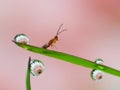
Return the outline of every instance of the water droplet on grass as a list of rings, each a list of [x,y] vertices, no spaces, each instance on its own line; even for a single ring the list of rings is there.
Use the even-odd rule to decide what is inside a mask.
[[[98,81],[102,79],[103,78],[103,74],[105,74],[101,71],[96,69],[93,69],[91,73],[91,76],[93,80]],[[99,58],[95,60],[95,63],[98,64],[103,64],[103,60]],[[103,69],[103,67],[101,66],[97,66],[101,69]]]
[[[30,62],[31,75],[32,74],[34,76],[38,76],[42,73],[44,69],[44,65],[42,61],[36,59],[32,59]]]
[[[98,81],[102,79],[103,77],[103,72],[99,70],[95,70],[95,68],[91,73],[91,75],[92,79]]]
[[[29,38],[24,34],[18,34],[14,37],[14,41],[17,42],[25,44],[29,44]]]
[[[95,63],[99,64],[103,64],[103,60],[101,59],[97,59],[96,58]]]

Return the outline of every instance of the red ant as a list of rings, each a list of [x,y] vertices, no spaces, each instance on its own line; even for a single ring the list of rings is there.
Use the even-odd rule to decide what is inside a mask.
[[[63,29],[61,32],[60,30],[63,25],[64,24],[61,24],[58,29],[56,35],[53,37],[55,38],[53,38],[46,44],[41,47],[45,49],[46,49],[51,46],[52,47],[54,43],[56,43],[58,40],[58,35],[67,29]]]

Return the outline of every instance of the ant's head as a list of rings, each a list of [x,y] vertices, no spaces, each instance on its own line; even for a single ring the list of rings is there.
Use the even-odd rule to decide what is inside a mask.
[[[56,41],[57,39],[58,41],[58,35],[57,35],[54,37]]]

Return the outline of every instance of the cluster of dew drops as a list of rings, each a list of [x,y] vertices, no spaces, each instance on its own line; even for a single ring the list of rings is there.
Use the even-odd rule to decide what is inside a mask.
[[[96,69],[93,69],[91,72],[91,76],[93,80],[99,81],[100,80],[103,78],[103,74],[105,74],[101,71]],[[95,62],[97,64],[103,64],[103,60],[101,59],[96,59]]]
[[[29,58],[31,59],[30,62],[30,71],[31,75],[35,76],[39,76],[39,75],[43,73],[41,72],[43,72],[45,67],[43,62],[41,60],[35,59],[33,59]],[[29,44],[29,39],[26,34],[17,34],[14,38],[14,42],[16,42],[25,44]]]
[[[31,59],[30,64],[30,70],[32,75],[35,76],[39,76],[43,71],[45,67],[42,61],[35,59]],[[14,41],[17,42],[25,44],[29,44],[29,37],[28,39],[27,35],[23,34],[18,34],[14,37]],[[91,72],[91,78],[94,80],[98,81],[102,79],[103,77],[103,72],[99,70],[93,69]],[[103,60],[101,59],[96,59],[95,62],[97,64],[103,64]]]

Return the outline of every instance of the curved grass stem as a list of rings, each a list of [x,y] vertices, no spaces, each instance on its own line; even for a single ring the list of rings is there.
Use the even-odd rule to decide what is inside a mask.
[[[45,55],[51,57],[61,60],[72,63],[78,65],[83,66],[87,68],[95,69],[100,70],[107,73],[117,76],[119,76],[120,78],[120,71],[113,68],[109,67],[105,65],[97,64],[94,62],[90,61],[86,59],[75,56],[61,52],[56,51],[52,50],[45,49],[30,45],[23,44],[21,43],[16,42],[14,43],[21,47],[32,52]]]

